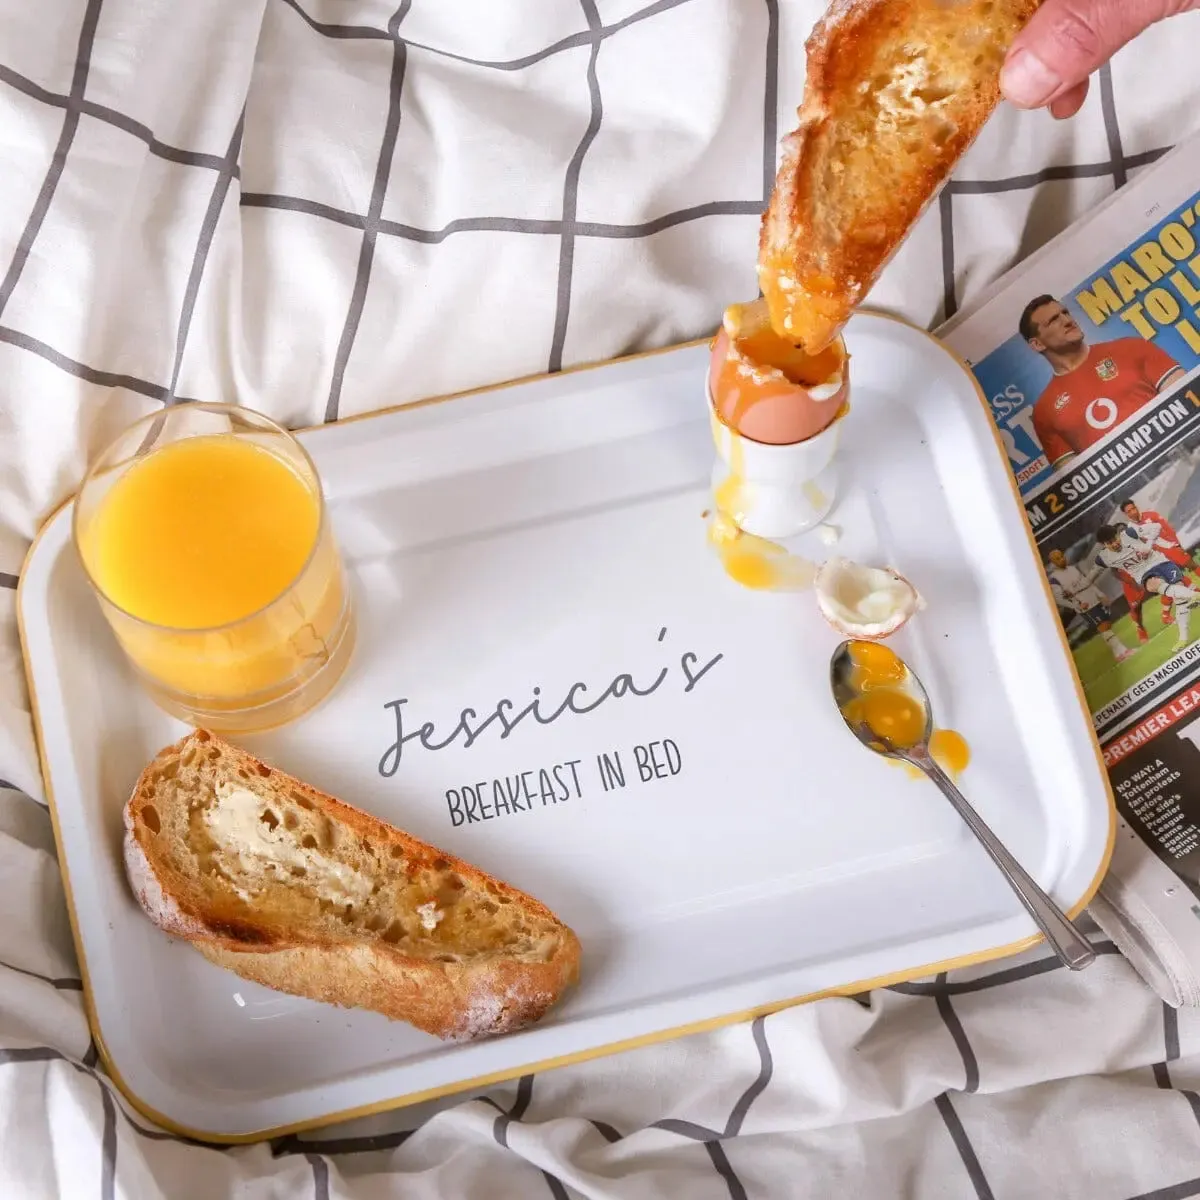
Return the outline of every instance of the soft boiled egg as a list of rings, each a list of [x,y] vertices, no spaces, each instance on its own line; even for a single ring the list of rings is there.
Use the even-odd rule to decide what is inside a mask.
[[[803,349],[779,337],[771,328],[765,301],[761,300],[749,304],[729,306],[712,346],[708,382],[716,415],[726,426],[749,440],[770,445],[792,445],[816,436],[846,412],[849,400],[848,357],[844,343],[840,338],[817,355],[808,355]]]
[[[813,584],[819,608],[823,616],[837,631],[850,638],[870,640],[883,639],[895,633],[914,615],[924,607],[924,600],[910,582],[893,569],[869,566],[836,557],[829,560],[817,571]]]

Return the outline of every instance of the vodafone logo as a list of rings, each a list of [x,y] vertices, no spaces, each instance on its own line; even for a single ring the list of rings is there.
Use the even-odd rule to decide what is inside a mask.
[[[1112,400],[1102,397],[1094,400],[1087,406],[1084,416],[1088,427],[1098,431],[1104,431],[1109,429],[1117,422],[1118,410],[1116,405]]]

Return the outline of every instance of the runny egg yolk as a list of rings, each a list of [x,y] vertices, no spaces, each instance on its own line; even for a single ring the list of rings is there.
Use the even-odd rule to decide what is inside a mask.
[[[734,340],[735,347],[746,359],[766,367],[774,367],[791,383],[802,386],[817,386],[833,378],[844,366],[844,355],[835,343],[815,355],[809,355],[799,346],[780,337],[768,326],[745,334],[739,334]]]
[[[863,693],[858,703],[856,715],[874,735],[887,745],[899,749],[909,748],[921,740],[925,733],[926,722],[924,709],[914,697],[903,691],[885,688],[880,688]]]
[[[849,646],[849,656],[856,669],[853,682],[859,691],[866,691],[883,687],[893,687],[903,682],[907,674],[906,666],[891,649],[879,643],[858,640]]]
[[[907,749],[919,742],[925,733],[925,713],[920,703],[903,686],[908,673],[904,663],[889,647],[877,642],[857,641],[850,644],[848,654],[854,666],[853,685],[859,694],[847,706],[847,714],[852,721],[864,723],[884,748]],[[963,736],[952,729],[936,729],[929,738],[929,754],[947,774],[956,779],[970,763],[970,750]],[[915,777],[921,773],[910,765],[901,763]]]
[[[970,761],[970,751],[965,739],[956,731],[939,729],[934,732],[930,740],[930,752],[935,761],[951,778],[955,778],[965,770]]]

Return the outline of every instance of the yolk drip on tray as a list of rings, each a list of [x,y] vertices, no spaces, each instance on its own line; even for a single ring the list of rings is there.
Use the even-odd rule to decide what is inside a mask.
[[[851,644],[849,654],[854,667],[851,684],[859,694],[846,707],[846,714],[853,721],[861,721],[883,743],[898,749],[907,749],[920,742],[925,733],[925,712],[919,701],[907,687],[908,671],[902,661],[886,646],[879,643],[859,641]],[[956,731],[939,729],[932,733],[929,744],[931,756],[950,777],[958,776],[969,764],[970,753],[965,739]],[[902,763],[913,774],[919,774],[914,767]]]
[[[742,586],[755,590],[802,590],[810,586],[816,572],[816,564],[792,553],[777,543],[742,531],[739,522],[744,506],[742,491],[744,487],[744,452],[741,442],[735,439],[732,443],[728,475],[714,491],[715,512],[709,526],[708,539],[717,553],[727,575]]]
[[[930,739],[930,749],[931,755],[941,768],[954,779],[965,770],[970,760],[970,750],[965,740],[957,731],[936,729]]]

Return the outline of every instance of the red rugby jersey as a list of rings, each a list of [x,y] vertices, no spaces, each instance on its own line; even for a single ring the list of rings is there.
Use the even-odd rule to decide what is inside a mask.
[[[1167,353],[1149,341],[1134,336],[1091,345],[1086,360],[1072,371],[1053,377],[1034,405],[1032,416],[1034,429],[1051,465],[1072,452],[1079,453],[1108,434],[1156,396],[1165,377],[1180,366]]]

